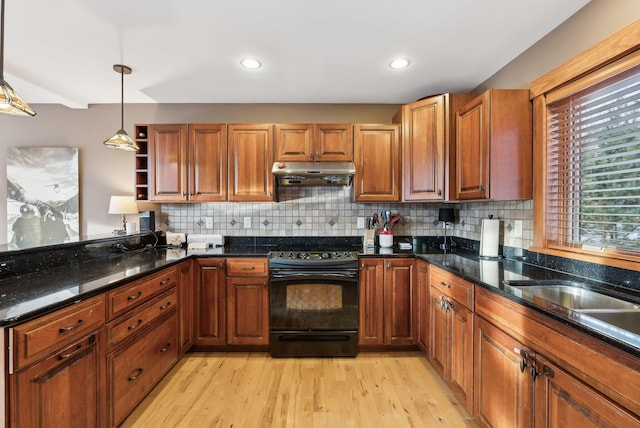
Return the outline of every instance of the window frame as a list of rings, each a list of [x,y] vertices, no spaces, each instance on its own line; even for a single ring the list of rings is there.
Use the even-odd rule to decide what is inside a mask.
[[[622,250],[608,249],[597,251],[582,248],[554,245],[548,239],[545,214],[547,210],[546,204],[548,167],[546,163],[547,155],[547,124],[548,114],[547,105],[556,100],[561,99],[591,85],[639,64],[640,60],[640,21],[637,21],[607,39],[533,82],[530,89],[533,106],[534,150],[534,195],[533,242],[531,250],[543,253],[630,269],[640,270],[640,255]]]

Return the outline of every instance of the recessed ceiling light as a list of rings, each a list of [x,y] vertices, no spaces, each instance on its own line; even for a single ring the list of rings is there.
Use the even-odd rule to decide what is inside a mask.
[[[255,59],[249,58],[245,58],[240,61],[241,65],[246,68],[249,69],[257,69],[261,67],[262,66],[261,62]]]
[[[389,64],[389,67],[393,69],[401,69],[405,68],[409,66],[410,62],[408,59],[400,58],[392,60]]]

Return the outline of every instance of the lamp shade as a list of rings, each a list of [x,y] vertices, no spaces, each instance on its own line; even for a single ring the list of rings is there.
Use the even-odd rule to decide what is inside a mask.
[[[440,208],[438,214],[438,221],[441,222],[450,223],[454,223],[455,221],[455,216],[454,209],[452,208]]]
[[[111,196],[109,207],[109,214],[134,214],[138,213],[138,209],[137,204],[133,196]]]

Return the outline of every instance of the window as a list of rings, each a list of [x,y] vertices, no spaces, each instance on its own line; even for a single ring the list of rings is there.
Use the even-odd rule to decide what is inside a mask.
[[[544,150],[546,171],[544,182],[544,228],[547,248],[602,254],[614,257],[633,260],[640,257],[640,66],[637,61],[624,60],[622,65],[615,63],[555,91],[549,92],[546,97],[546,141]]]

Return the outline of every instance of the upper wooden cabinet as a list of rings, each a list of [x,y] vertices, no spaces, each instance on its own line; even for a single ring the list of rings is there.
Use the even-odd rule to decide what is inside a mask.
[[[353,133],[351,124],[276,124],[275,129],[275,161],[353,161]]]
[[[272,201],[274,197],[274,180],[271,171],[274,160],[273,149],[273,125],[267,124],[243,124],[239,125],[228,125],[229,163],[229,188],[228,201]]]
[[[526,199],[532,198],[532,108],[529,98],[529,90],[500,90],[492,89],[478,96],[460,109],[456,116],[456,158],[457,184],[456,199],[463,200],[484,199],[503,200]]]
[[[163,124],[161,125],[148,125],[148,142],[149,200],[160,202],[178,202],[189,201],[202,202],[225,201],[227,193],[227,148],[226,125],[207,124],[199,125],[171,125]]]
[[[447,200],[455,198],[455,178],[455,112],[465,103],[476,96],[471,94],[443,94],[423,99],[403,106],[401,110],[393,119],[394,123],[402,123],[402,136],[403,174],[402,179],[403,201],[420,201]]]
[[[377,202],[400,201],[400,129],[398,124],[378,125],[368,125],[356,124],[354,128],[354,160],[356,168],[356,173],[354,179],[354,198],[356,202]]]

